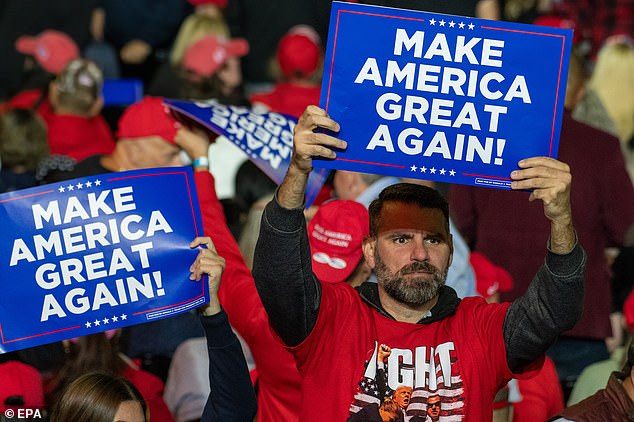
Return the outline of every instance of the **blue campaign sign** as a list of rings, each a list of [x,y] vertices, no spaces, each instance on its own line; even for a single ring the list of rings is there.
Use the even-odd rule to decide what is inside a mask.
[[[188,166],[104,174],[4,194],[0,195],[0,265],[2,294],[0,300],[0,352],[6,352],[141,323],[174,315],[201,305],[209,300],[207,282],[189,281],[189,269],[199,252],[188,247],[194,238],[203,234],[202,223],[192,170]]]
[[[165,104],[169,107],[176,118],[186,124],[190,121],[194,121],[215,133],[224,136],[240,148],[256,166],[257,166],[277,184],[281,184],[289,165],[293,146],[293,130],[298,120],[292,116],[266,111],[260,108],[256,108],[223,105],[214,100],[192,102],[175,100],[165,100]],[[327,169],[316,169],[310,174],[306,194],[306,207],[310,206],[321,189],[328,173]]]
[[[354,171],[509,189],[511,171],[516,169],[519,159],[535,156],[557,156],[572,36],[571,30],[339,2],[333,2],[321,95],[321,106],[342,126],[338,137],[348,142],[347,150],[339,152],[336,160],[320,160],[319,166]]]

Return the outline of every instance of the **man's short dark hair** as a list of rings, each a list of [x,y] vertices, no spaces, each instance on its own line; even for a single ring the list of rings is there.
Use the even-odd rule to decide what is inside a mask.
[[[422,208],[433,208],[441,210],[445,218],[447,230],[449,233],[449,208],[447,200],[437,190],[422,185],[407,183],[399,183],[386,187],[379,195],[379,197],[372,202],[369,207],[370,229],[370,236],[375,237],[378,235],[378,228],[380,215],[385,202],[398,202],[417,205]]]

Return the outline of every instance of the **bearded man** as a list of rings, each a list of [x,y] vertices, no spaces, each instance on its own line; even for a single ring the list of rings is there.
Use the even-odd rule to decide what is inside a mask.
[[[302,421],[344,421],[370,405],[376,406],[403,384],[413,389],[407,407],[407,419],[426,418],[427,398],[437,394],[449,406],[442,409],[442,417],[474,421],[492,420],[494,394],[512,378],[530,376],[540,369],[545,351],[561,332],[572,327],[581,315],[586,254],[577,241],[570,209],[570,169],[566,164],[548,157],[526,158],[518,163],[519,169],[510,174],[512,190],[531,190],[528,200],[541,200],[551,227],[544,265],[539,269],[527,293],[513,303],[489,304],[481,297],[458,298],[454,290],[445,285],[445,278],[452,259],[453,243],[449,228],[449,209],[446,201],[438,191],[423,186],[404,183],[388,186],[369,207],[370,231],[362,246],[366,263],[376,271],[377,283],[365,283],[355,289],[345,283],[334,284],[322,283],[313,275],[303,208],[305,191],[313,157],[336,158],[335,149],[345,149],[346,143],[321,129],[337,132],[340,126],[318,107],[309,106],[295,127],[293,155],[284,180],[263,213],[260,237],[255,254],[253,273],[258,291],[273,330],[294,356],[302,378]],[[376,360],[383,344],[390,344],[391,352],[384,362]]]

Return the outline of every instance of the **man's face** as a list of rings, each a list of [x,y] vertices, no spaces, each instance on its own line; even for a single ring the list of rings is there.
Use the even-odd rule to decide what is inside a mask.
[[[393,396],[393,399],[401,408],[406,409],[410,402],[412,392],[412,388],[405,386],[401,386],[396,389]]]
[[[432,396],[428,399],[427,404],[427,413],[434,421],[439,419],[440,412],[441,408],[441,400],[439,396]]]
[[[444,285],[448,269],[451,262],[453,248],[451,236],[448,232],[446,220],[441,210],[432,208],[422,208],[417,205],[391,201],[385,203],[379,217],[377,239],[364,242],[364,254],[369,265],[374,269],[380,289],[382,289],[391,297],[402,303],[417,305],[423,304],[434,298],[440,287]]]

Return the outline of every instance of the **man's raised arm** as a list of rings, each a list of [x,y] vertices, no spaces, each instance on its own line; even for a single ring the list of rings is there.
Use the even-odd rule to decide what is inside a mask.
[[[315,129],[320,128],[335,131],[339,131],[339,125],[329,117],[325,111],[315,106],[309,106],[300,118],[294,130],[294,145],[292,157],[284,180],[278,189],[275,196],[265,209],[262,219],[260,234],[254,255],[253,274],[258,292],[269,317],[269,322],[275,331],[288,346],[298,345],[308,336],[316,321],[319,304],[321,288],[312,273],[310,250],[303,211],[305,200],[305,192],[309,175],[313,168],[312,161],[313,157],[335,158],[335,153],[331,148],[346,148],[345,142],[324,133],[315,133]]]
[[[570,196],[571,175],[569,165],[548,157],[536,157],[523,160],[519,163],[521,169],[511,173],[513,181],[511,187],[517,190],[532,190],[528,201],[539,200],[543,202],[544,214],[550,221],[551,230],[545,264],[538,270],[527,292],[510,306],[504,324],[504,334],[509,368],[516,373],[521,373],[526,366],[538,359],[563,331],[571,329],[580,318],[583,306],[584,287],[583,282],[586,259],[585,253],[578,243],[572,220]]]

